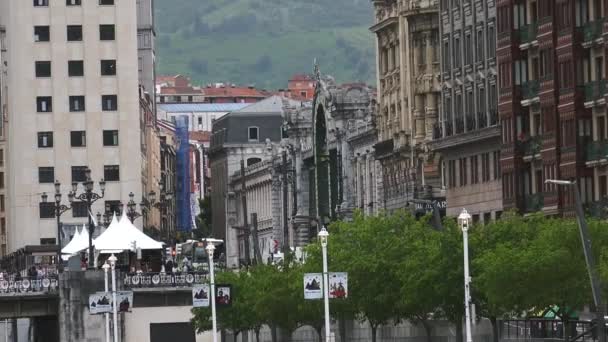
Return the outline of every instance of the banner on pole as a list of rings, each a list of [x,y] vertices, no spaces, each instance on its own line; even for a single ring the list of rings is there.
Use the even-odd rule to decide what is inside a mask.
[[[303,278],[304,286],[304,299],[309,300],[323,299],[323,288],[322,273],[306,273]]]
[[[118,304],[118,312],[131,312],[133,301],[133,291],[117,291],[116,294],[116,301]]]
[[[210,289],[208,284],[203,284],[193,287],[192,292],[192,297],[193,307],[209,307],[210,303],[209,305],[210,300],[209,299]]]
[[[231,285],[227,284],[218,284],[215,288],[215,301],[218,306],[230,306],[232,302],[231,292],[232,288]]]
[[[97,314],[108,313],[112,312],[112,297],[111,292],[96,292],[96,293],[89,295],[89,304],[90,314]]]
[[[329,298],[334,299],[347,298],[348,292],[348,276],[346,272],[329,272]]]

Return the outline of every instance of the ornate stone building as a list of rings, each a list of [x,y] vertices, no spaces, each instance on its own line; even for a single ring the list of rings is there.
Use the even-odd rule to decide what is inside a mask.
[[[444,199],[444,191],[441,185],[439,157],[430,151],[428,144],[433,138],[434,127],[438,121],[438,106],[440,94],[440,81],[438,1],[428,0],[373,0],[375,11],[375,23],[370,30],[376,34],[377,48],[378,108],[377,121],[378,142],[375,147],[376,159],[381,163],[383,190],[381,206],[389,210],[406,207],[410,199]]]

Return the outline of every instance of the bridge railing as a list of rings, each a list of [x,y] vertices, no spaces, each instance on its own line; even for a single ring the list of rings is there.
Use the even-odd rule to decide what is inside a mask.
[[[189,288],[196,285],[208,283],[208,273],[204,272],[190,272],[186,273],[129,273],[124,275],[123,282],[124,287],[128,289],[147,288],[157,288],[180,287]]]
[[[16,278],[14,277],[7,279],[0,280],[0,296],[14,296],[36,294],[42,294],[57,293],[59,285],[59,280],[57,275],[50,275],[49,276],[39,277],[28,277]]]

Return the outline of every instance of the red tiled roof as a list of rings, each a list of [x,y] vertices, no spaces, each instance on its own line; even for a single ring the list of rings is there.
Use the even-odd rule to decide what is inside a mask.
[[[225,96],[234,97],[250,97],[265,98],[266,96],[258,90],[254,88],[242,87],[226,87],[220,88],[208,87],[201,90],[206,97],[227,97]]]
[[[184,94],[188,94],[201,95],[202,91],[199,89],[195,89],[192,87],[161,87],[160,92],[161,95],[171,95]]]
[[[312,79],[309,75],[303,74],[297,74],[293,76],[292,77],[289,81],[311,81]]]

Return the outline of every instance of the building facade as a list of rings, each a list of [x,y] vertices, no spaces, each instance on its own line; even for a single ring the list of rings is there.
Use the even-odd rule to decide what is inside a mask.
[[[6,143],[5,120],[7,113],[7,108],[6,103],[7,99],[8,89],[6,82],[7,74],[6,64],[4,62],[6,51],[5,43],[6,39],[4,26],[0,23],[0,152],[0,223],[0,258],[6,256],[8,253],[8,235],[9,233],[7,225],[6,214],[7,205],[5,176],[6,174]]]
[[[481,221],[486,222],[499,216],[502,211],[502,185],[500,167],[501,132],[498,120],[498,98],[496,56],[496,1],[455,1],[443,0],[440,2],[442,87],[440,120],[434,128],[434,140],[431,145],[433,150],[441,154],[442,184],[446,188],[447,216],[457,216],[464,207],[470,212],[475,222]]]
[[[138,68],[140,84],[144,87],[145,91],[149,94],[152,100],[152,106],[155,107],[156,92],[155,79],[156,74],[155,69],[155,62],[156,58],[155,51],[155,39],[156,37],[154,15],[154,0],[136,0],[137,10],[137,28],[138,50]]]
[[[498,36],[497,61],[499,73],[499,113],[502,129],[501,167],[503,180],[503,200],[505,209],[516,209],[522,212],[542,211],[547,214],[572,214],[574,209],[573,189],[545,183],[547,179],[572,179],[577,181],[584,203],[589,206],[605,197],[607,192],[606,155],[606,126],[605,89],[606,49],[603,42],[605,6],[604,1],[566,0],[557,2],[544,0],[504,1],[497,1],[497,32]]]
[[[438,120],[440,93],[440,51],[438,1],[418,0],[374,0],[375,23],[370,29],[376,35],[377,58],[378,108],[376,120],[378,142],[375,146],[376,159],[381,163],[383,189],[382,207],[391,210],[407,207],[411,199],[444,200],[445,192],[441,185],[441,177],[439,156],[431,150],[428,143],[432,141],[434,129]]]
[[[128,199],[129,192],[142,193],[140,116],[132,113],[139,113],[138,78],[137,6],[135,1],[82,1],[64,2],[37,0],[33,1],[3,1],[0,5],[0,22],[6,29],[5,41],[6,49],[5,60],[8,64],[6,80],[9,89],[17,96],[7,97],[7,136],[6,161],[8,247],[9,252],[26,245],[50,244],[57,243],[57,229],[52,205],[41,203],[41,193],[54,193],[53,181],[57,180],[62,183],[65,204],[70,183],[85,181],[85,168],[90,168],[96,192],[101,192],[96,182],[103,178],[106,182],[105,197],[94,204],[92,212],[103,212],[106,206],[115,206],[117,201]],[[71,211],[62,216],[62,221],[71,224],[86,222],[88,214],[84,203],[74,202]]]

